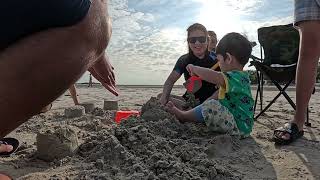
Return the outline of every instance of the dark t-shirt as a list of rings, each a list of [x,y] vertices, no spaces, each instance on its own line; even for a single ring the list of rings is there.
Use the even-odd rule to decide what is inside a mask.
[[[184,75],[185,80],[189,79],[191,77],[189,73],[185,67],[189,64],[193,64],[193,65],[207,68],[211,68],[213,65],[217,63],[217,60],[212,58],[207,55],[202,59],[200,59],[193,55],[185,54],[179,58],[175,65],[174,70],[179,73]],[[202,80],[202,87],[194,94],[195,98],[200,100],[200,103],[202,103],[214,93],[217,89],[214,84],[210,83],[206,81]],[[186,94],[183,95],[184,99]]]
[[[46,30],[52,28],[70,26],[75,24],[81,21],[85,17],[88,12],[91,5],[91,0],[48,0],[44,1],[38,0],[9,0],[1,2],[0,10],[0,18],[2,25],[0,31],[0,50],[7,48],[11,44],[25,37],[34,33]]]

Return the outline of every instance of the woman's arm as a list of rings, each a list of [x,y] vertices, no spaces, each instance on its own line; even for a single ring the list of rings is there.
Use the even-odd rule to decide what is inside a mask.
[[[165,105],[167,102],[169,98],[171,91],[173,87],[173,86],[177,80],[181,77],[181,76],[182,75],[177,72],[173,70],[170,74],[166,81],[165,81],[163,89],[162,96],[160,97],[160,101],[162,105]]]

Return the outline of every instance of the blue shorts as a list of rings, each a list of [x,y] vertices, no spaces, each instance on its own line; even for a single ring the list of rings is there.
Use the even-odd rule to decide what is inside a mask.
[[[194,110],[196,117],[197,122],[204,123],[207,125],[208,129],[214,131],[212,132],[217,132],[226,134],[235,135],[240,135],[240,132],[235,121],[232,113],[224,106],[218,101],[213,99],[211,100],[205,101],[204,103],[194,108]]]
[[[316,20],[320,20],[320,0],[295,0],[294,5],[294,25],[297,25],[299,22],[304,21]]]
[[[0,33],[0,50],[7,48],[10,44],[15,42],[21,39],[34,33],[46,30],[52,28],[70,26],[75,24],[83,19],[86,15],[89,10],[91,4],[91,0],[45,0],[47,1],[39,0],[7,0],[0,3],[0,20],[1,24]]]

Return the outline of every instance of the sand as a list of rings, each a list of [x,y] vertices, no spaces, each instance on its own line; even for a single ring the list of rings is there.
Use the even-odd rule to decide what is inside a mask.
[[[271,138],[274,129],[291,119],[294,111],[282,96],[255,124],[251,137],[242,140],[226,135],[216,134],[208,131],[204,125],[187,123],[181,124],[172,116],[159,107],[157,101],[151,96],[156,96],[163,89],[155,87],[120,87],[120,95],[117,99],[101,87],[89,88],[82,86],[78,88],[80,102],[94,102],[96,107],[93,112],[78,117],[68,118],[64,116],[64,109],[73,106],[71,97],[66,93],[56,100],[53,105],[53,109],[49,112],[35,116],[15,130],[8,136],[18,138],[22,143],[18,151],[10,157],[0,158],[0,171],[8,174],[17,179],[320,179],[320,112],[319,108],[320,100],[319,93],[314,94],[310,103],[310,120],[312,127],[305,128],[305,136],[291,145],[279,147],[275,145]],[[106,111],[102,110],[104,99],[111,100],[119,100],[119,108],[125,110],[142,110],[142,117],[132,117],[118,125],[113,120],[114,111]],[[277,92],[270,89],[265,92],[264,100],[269,101]],[[181,95],[184,90],[181,88],[175,88],[172,93]],[[294,99],[294,92],[290,91],[288,95]]]

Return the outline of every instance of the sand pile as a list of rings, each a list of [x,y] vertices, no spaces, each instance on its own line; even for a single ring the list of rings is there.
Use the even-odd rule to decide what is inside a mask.
[[[201,125],[187,124],[181,124],[159,106],[155,99],[153,98],[142,107],[142,118],[132,117],[122,123],[114,129],[114,134],[102,130],[80,146],[79,153],[87,163],[94,164],[94,168],[92,168],[90,177],[95,178],[117,179],[124,177],[131,179],[235,179],[240,179],[240,174],[235,172],[225,166],[220,162],[213,159],[217,156],[225,156],[229,152],[238,150],[238,141],[228,136],[223,135],[217,136],[206,131],[206,127]],[[84,172],[80,177],[88,176],[88,173]]]
[[[154,98],[149,99],[152,95],[160,93],[161,89],[157,88],[126,88],[120,89],[123,95],[120,100],[119,108],[123,110],[142,110],[142,117],[133,117],[119,125],[115,124],[113,120],[114,111],[105,111],[99,107],[103,107],[103,99],[111,99],[112,95],[106,97],[105,88],[78,88],[83,101],[93,101],[96,108],[78,117],[65,117],[65,109],[74,106],[69,96],[62,96],[55,102],[51,111],[33,117],[8,136],[18,138],[21,144],[17,152],[10,157],[0,158],[0,171],[9,174],[15,179],[39,180],[48,179],[62,180],[67,179],[180,179],[320,179],[319,170],[319,152],[320,148],[319,143],[320,128],[319,119],[319,94],[314,95],[310,103],[310,119],[313,127],[305,127],[305,136],[289,146],[277,147],[271,140],[273,130],[293,118],[293,111],[291,107],[283,97],[276,101],[273,107],[256,121],[251,137],[244,139],[238,140],[231,137],[208,132],[205,126],[198,124],[180,124],[174,117],[163,110]],[[44,157],[52,157],[49,162],[39,158],[39,153],[37,137],[38,132],[53,140],[43,148],[49,152],[43,153]],[[59,154],[56,147],[74,147],[61,157],[52,155]],[[275,91],[266,91],[263,96],[273,99]],[[77,146],[67,146],[77,136],[78,148],[72,150]],[[176,94],[182,94],[185,90],[181,88],[179,92],[176,88]],[[294,97],[294,92],[289,92],[290,97]],[[44,143],[49,140],[44,138]]]
[[[219,135],[208,131],[205,125],[188,123],[182,124],[160,106],[155,98],[151,98],[141,109],[142,113],[141,117],[131,117],[117,125],[113,120],[113,112],[96,108],[91,112],[80,117],[70,118],[60,114],[44,115],[36,116],[18,129],[38,134],[37,142],[25,144],[22,151],[16,153],[17,160],[11,161],[12,165],[17,168],[24,167],[27,174],[18,175],[23,179],[59,179],[67,177],[71,179],[186,179],[241,179],[247,174],[241,169],[251,169],[255,174],[257,164],[251,159],[258,160],[264,158],[258,149],[249,152],[245,150],[241,151],[242,141],[227,135]]]

